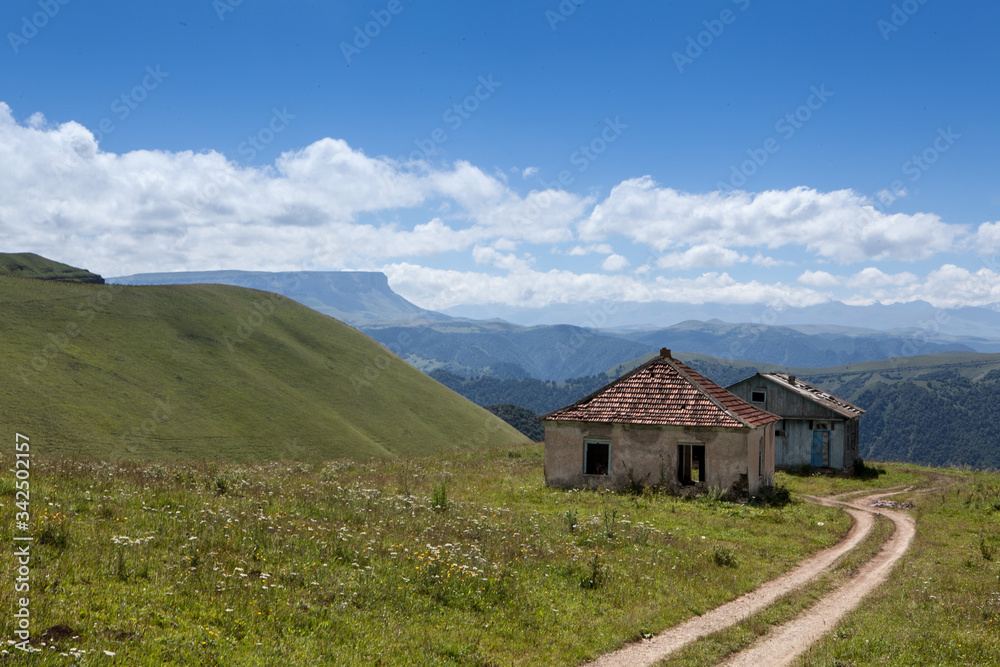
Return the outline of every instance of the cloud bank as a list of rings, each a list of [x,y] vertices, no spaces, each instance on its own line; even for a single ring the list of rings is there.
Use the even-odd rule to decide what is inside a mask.
[[[91,132],[75,121],[53,126],[37,113],[20,124],[6,104],[0,102],[0,237],[4,251],[31,251],[112,275],[149,271],[239,269],[255,270],[384,269],[397,291],[426,307],[443,308],[468,302],[543,306],[553,303],[606,300],[743,303],[794,306],[839,299],[857,303],[922,299],[943,307],[1000,303],[1000,273],[995,255],[1000,249],[1000,221],[973,225],[949,224],[933,213],[889,213],[853,190],[822,192],[802,186],[783,191],[686,193],[660,185],[647,176],[618,182],[603,198],[544,188],[525,190],[538,168],[523,169],[520,189],[464,160],[447,165],[370,156],[338,139],[324,138],[265,165],[242,164],[216,152],[138,150],[122,154],[103,152]],[[919,270],[898,270],[899,263],[926,263],[941,255],[940,264]]]

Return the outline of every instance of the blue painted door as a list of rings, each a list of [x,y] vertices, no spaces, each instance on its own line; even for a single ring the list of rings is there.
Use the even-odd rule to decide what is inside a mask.
[[[829,467],[829,454],[830,432],[825,430],[813,430],[811,465],[814,467]]]

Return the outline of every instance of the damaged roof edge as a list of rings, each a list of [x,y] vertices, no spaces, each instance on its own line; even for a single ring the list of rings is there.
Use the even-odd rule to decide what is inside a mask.
[[[804,382],[796,376],[785,373],[757,373],[761,376],[780,386],[793,391],[797,394],[829,408],[848,418],[858,417],[868,411],[844,400],[824,390]]]

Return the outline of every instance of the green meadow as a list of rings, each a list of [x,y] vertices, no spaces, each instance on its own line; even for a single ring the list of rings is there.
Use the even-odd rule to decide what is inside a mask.
[[[31,626],[38,652],[30,664],[190,664],[499,665],[575,664],[710,609],[791,568],[805,556],[837,541],[849,529],[849,518],[837,510],[797,501],[780,508],[728,503],[713,495],[687,499],[667,495],[555,490],[544,486],[540,444],[410,459],[250,464],[102,462],[47,456],[32,439],[31,490]],[[6,475],[0,491],[0,540],[10,545],[16,514],[14,482]],[[18,599],[7,575],[0,587],[0,609],[14,610]],[[12,612],[0,616],[3,637],[14,637]],[[29,661],[12,646],[6,646],[10,659]]]

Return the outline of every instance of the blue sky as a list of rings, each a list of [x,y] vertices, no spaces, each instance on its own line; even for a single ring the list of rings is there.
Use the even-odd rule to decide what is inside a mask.
[[[927,0],[815,3],[732,0],[692,3],[574,1],[475,3],[387,0],[342,3],[206,0],[159,3],[8,0],[0,10],[0,183],[0,247],[7,251],[31,251],[108,275],[175,270],[383,270],[396,290],[423,306],[441,309],[465,303],[527,305],[606,300],[746,303],[783,307],[837,300],[858,304],[922,299],[943,307],[1000,303],[1000,208],[998,103],[1000,47],[994,35],[1000,12],[995,3]]]

